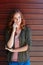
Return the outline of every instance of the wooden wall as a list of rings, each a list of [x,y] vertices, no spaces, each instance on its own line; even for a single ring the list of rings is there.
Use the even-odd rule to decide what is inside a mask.
[[[26,20],[27,27],[28,25],[32,30],[32,47],[30,51],[30,55],[31,65],[43,65],[43,0],[0,0],[0,65],[7,65],[6,52],[4,48],[5,43],[4,34],[5,28],[7,24],[7,18],[9,14],[9,13],[12,9],[19,8],[23,13]]]

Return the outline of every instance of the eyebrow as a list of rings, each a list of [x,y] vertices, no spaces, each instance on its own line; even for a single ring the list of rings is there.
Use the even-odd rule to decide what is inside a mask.
[[[22,16],[18,16],[18,18],[20,17]],[[14,18],[16,18],[15,16]]]

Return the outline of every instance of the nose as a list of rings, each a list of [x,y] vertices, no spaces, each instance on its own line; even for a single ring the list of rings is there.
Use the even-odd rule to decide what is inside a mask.
[[[18,24],[19,20],[18,18],[15,22]]]
[[[16,20],[19,21],[19,19]]]
[[[20,20],[18,19],[15,21],[18,22]]]

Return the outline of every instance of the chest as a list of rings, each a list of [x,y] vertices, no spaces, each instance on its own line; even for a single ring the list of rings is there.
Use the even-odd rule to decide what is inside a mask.
[[[25,43],[26,39],[25,35],[25,31],[24,33],[23,31],[19,37],[19,40],[20,44],[18,44],[22,47]]]
[[[20,34],[16,36],[14,42],[13,49],[15,46],[15,48],[24,46],[25,44],[26,39],[25,35],[25,31],[22,31],[19,33]]]
[[[17,48],[19,48],[19,39],[16,35],[15,39],[15,43],[14,47]]]

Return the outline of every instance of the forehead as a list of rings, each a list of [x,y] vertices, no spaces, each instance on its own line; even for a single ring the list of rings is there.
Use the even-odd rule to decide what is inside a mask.
[[[14,17],[18,17],[16,18],[21,17],[21,15],[18,11],[18,13],[16,13],[15,12]]]

